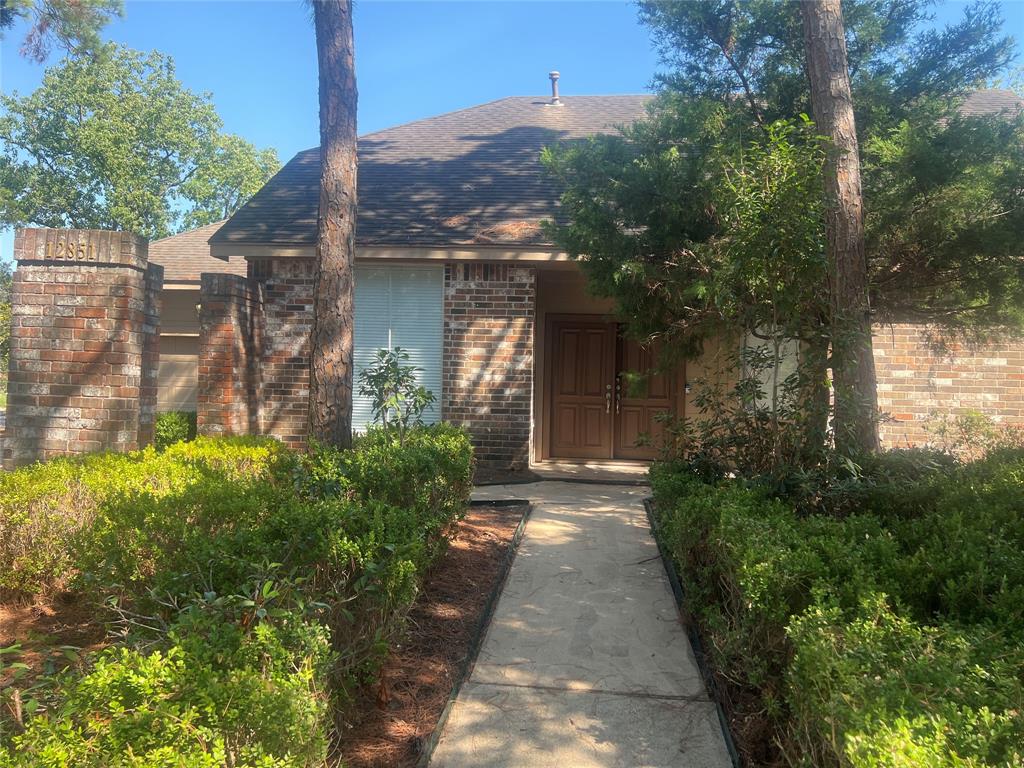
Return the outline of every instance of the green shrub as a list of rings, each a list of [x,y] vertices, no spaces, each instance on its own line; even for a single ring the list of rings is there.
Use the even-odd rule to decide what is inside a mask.
[[[725,678],[761,702],[757,709],[789,763],[820,766],[1019,765],[1024,743],[1024,508],[1024,451],[994,451],[985,460],[958,467],[942,460],[922,471],[928,455],[899,454],[883,457],[868,471],[889,477],[868,486],[842,517],[800,513],[762,488],[750,488],[735,480],[712,485],[700,482],[681,465],[658,464],[651,473],[661,536],[677,561],[715,666]]]
[[[99,657],[85,676],[69,672],[53,684],[48,708],[30,717],[25,733],[8,742],[8,755],[14,765],[320,765],[331,721],[345,721],[357,686],[374,675],[417,592],[420,577],[443,547],[469,496],[473,450],[464,431],[440,425],[410,429],[401,445],[393,434],[374,429],[349,452],[318,448],[300,457],[274,441],[252,438],[200,439],[125,455],[104,454],[37,465],[0,477],[0,528],[16,544],[0,544],[11,571],[0,574],[9,592],[38,595],[59,586],[85,590],[109,609],[108,620],[121,639],[118,647]]]
[[[435,395],[417,382],[417,374],[424,369],[409,365],[409,354],[398,346],[392,350],[384,349],[378,350],[372,362],[359,373],[360,395],[370,398],[372,415],[375,423],[384,429],[395,433],[399,442],[404,442],[405,436],[411,427],[423,425],[423,413],[435,403]]]
[[[443,528],[460,518],[472,486],[473,466],[472,446],[465,431],[444,423],[412,429],[401,445],[395,435],[384,429],[371,427],[366,434],[357,437],[354,451],[339,451],[328,448],[318,448],[305,458],[300,485],[304,494],[323,497],[345,496],[364,501],[377,501],[394,506],[414,509],[428,528],[425,533],[428,539],[436,538]]]
[[[244,631],[235,623],[194,619],[175,628],[168,649],[144,652],[122,647],[102,653],[83,677],[66,676],[64,694],[54,712],[32,718],[25,733],[12,739],[12,758],[16,766],[131,766],[140,765],[211,766],[321,766],[326,755],[327,696],[319,681],[325,678],[330,655],[327,635],[317,623],[277,626],[262,621]]]
[[[817,605],[792,620],[789,629],[795,656],[787,672],[792,734],[803,734],[799,741],[803,757],[813,765],[846,764],[857,766],[990,766],[1019,765],[1024,757],[1024,713],[1020,712],[1024,650],[996,630],[942,622],[934,626],[920,624],[893,611],[884,595],[874,594],[852,611]]]
[[[194,440],[197,435],[197,413],[193,411],[168,411],[157,415],[154,427],[154,444],[157,450],[163,450],[172,444]]]
[[[412,428],[401,443],[393,431],[374,427],[357,439],[352,452],[318,446],[306,455],[295,479],[302,498],[320,500],[312,509],[344,521],[327,524],[332,537],[318,544],[339,555],[334,559],[344,567],[324,570],[319,577],[338,598],[329,616],[338,656],[336,688],[348,696],[360,680],[372,674],[400,626],[403,613],[415,596],[416,578],[441,552],[453,524],[463,516],[472,485],[473,450],[466,431],[444,424]],[[367,576],[387,587],[357,595],[350,591]]]
[[[145,534],[136,529],[143,525],[168,540],[194,522],[188,513],[217,515],[220,506],[203,502],[207,491],[221,497],[270,484],[276,473],[286,478],[293,459],[276,441],[253,438],[200,439],[192,443],[174,445],[161,455],[151,449],[125,454],[103,453],[80,458],[51,460],[13,472],[0,473],[0,595],[17,596],[39,595],[68,588],[81,576],[81,566],[110,558],[123,561],[135,551],[132,544]],[[151,567],[141,562],[134,567],[140,571]]]

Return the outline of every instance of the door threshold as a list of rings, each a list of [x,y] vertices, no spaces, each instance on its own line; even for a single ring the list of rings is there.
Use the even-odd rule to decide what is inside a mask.
[[[582,467],[605,468],[613,469],[617,467],[627,468],[641,468],[645,469],[651,466],[654,460],[634,459],[617,459],[559,458],[555,457],[531,462],[530,469],[544,468],[563,465]]]
[[[542,480],[562,480],[616,484],[647,485],[647,473],[651,462],[631,460],[609,460],[549,459],[530,464],[530,472]]]

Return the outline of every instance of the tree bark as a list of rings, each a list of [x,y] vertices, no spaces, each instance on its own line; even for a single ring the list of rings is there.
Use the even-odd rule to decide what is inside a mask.
[[[807,72],[810,84],[812,110],[818,127],[833,143],[825,170],[831,321],[832,364],[834,388],[834,429],[837,448],[844,453],[878,451],[877,396],[872,340],[859,153],[849,75],[844,27],[840,0],[801,0],[800,6],[805,38]]]
[[[350,447],[352,439],[353,351],[354,308],[353,279],[357,201],[357,92],[355,75],[351,0],[312,0],[318,57],[321,151],[321,175],[310,356],[309,435],[320,442],[339,447]]]

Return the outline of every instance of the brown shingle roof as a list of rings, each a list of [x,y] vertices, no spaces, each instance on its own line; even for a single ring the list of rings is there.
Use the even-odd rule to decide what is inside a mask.
[[[563,96],[563,106],[549,106],[545,97],[512,97],[365,135],[359,138],[359,208],[356,239],[360,245],[414,245],[545,244],[538,224],[557,210],[560,194],[553,180],[546,176],[538,161],[542,148],[558,141],[612,131],[615,125],[632,122],[641,117],[652,97],[643,95]],[[219,230],[211,243],[241,242],[298,245],[315,244],[319,187],[319,148],[300,152]]]
[[[992,115],[1005,113],[1012,115],[1016,115],[1024,109],[1024,101],[1014,91],[1003,89],[987,89],[977,91],[969,94],[960,108],[961,115],[970,116]]]
[[[361,245],[405,246],[548,245],[539,225],[542,220],[557,215],[560,194],[554,181],[546,175],[539,162],[540,151],[550,144],[613,130],[614,126],[639,120],[653,97],[647,95],[563,96],[563,107],[549,106],[547,97],[511,97],[359,137],[359,200],[357,242]],[[258,243],[288,245],[315,244],[319,187],[319,148],[298,153],[211,238],[211,243]],[[964,115],[1019,113],[1024,102],[1010,90],[985,90],[970,94],[960,109]]]
[[[244,276],[247,272],[247,264],[244,259],[238,258],[228,261],[211,256],[209,240],[223,225],[223,220],[197,229],[151,242],[149,246],[149,257],[152,262],[164,266],[164,283],[185,282],[199,282],[201,272],[231,273]]]

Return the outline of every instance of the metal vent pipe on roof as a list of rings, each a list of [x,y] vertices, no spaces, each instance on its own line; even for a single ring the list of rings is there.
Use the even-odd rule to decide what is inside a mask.
[[[559,97],[558,82],[560,75],[559,71],[550,71],[549,76],[551,83],[552,97],[550,103],[552,105],[562,105]]]

